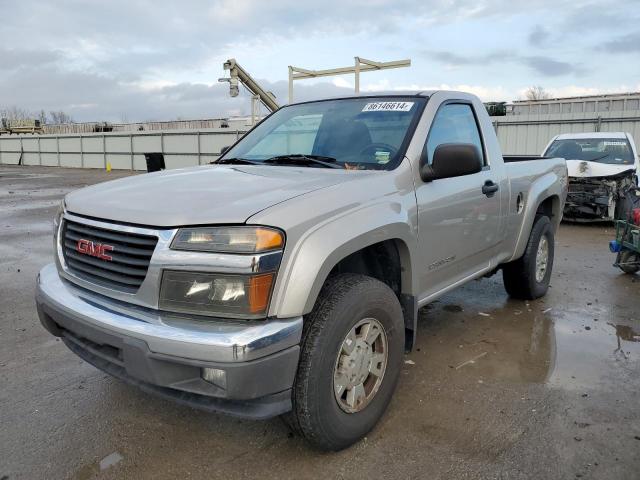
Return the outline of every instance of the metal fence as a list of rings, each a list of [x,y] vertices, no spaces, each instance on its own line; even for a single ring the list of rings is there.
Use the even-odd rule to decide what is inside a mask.
[[[511,155],[524,155],[541,154],[548,143],[555,135],[566,133],[601,132],[626,132],[631,133],[636,141],[640,141],[640,115],[638,111],[623,111],[617,112],[579,113],[548,115],[519,115],[496,117],[491,118],[504,154]]]
[[[87,133],[79,134],[0,136],[0,164],[12,164],[56,166],[87,168],[105,168],[109,163],[113,169],[146,170],[145,153],[160,152],[164,154],[167,168],[177,168],[205,164],[219,157],[222,147],[232,144],[247,131],[246,129],[212,128],[206,129],[136,132]],[[530,154],[540,154],[553,136],[564,133],[622,131],[630,133],[640,142],[640,116],[637,111],[576,113],[548,115],[520,115],[492,117],[492,121],[504,153],[509,155]]]
[[[219,157],[222,148],[232,144],[247,131],[243,130],[231,130],[227,128],[215,129],[142,132],[121,133],[123,132],[56,135],[34,135],[0,136],[0,164],[17,165],[17,164],[87,168],[105,168],[109,163],[113,169],[145,170],[147,165],[143,154],[159,152],[164,154],[167,169],[206,164]]]

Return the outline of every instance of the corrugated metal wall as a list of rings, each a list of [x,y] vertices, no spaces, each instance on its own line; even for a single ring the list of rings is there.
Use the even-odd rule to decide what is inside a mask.
[[[97,133],[58,135],[0,135],[0,164],[13,164],[55,166],[85,168],[105,168],[108,162],[113,169],[123,169],[146,170],[145,153],[162,152],[164,155],[167,168],[175,168],[205,164],[217,158],[222,148],[232,144],[247,131],[223,128],[193,131],[184,130],[120,133]]]
[[[232,130],[228,128],[193,130],[174,130],[143,132],[122,132],[57,135],[40,135],[0,136],[0,164],[17,164],[22,158],[22,164],[93,168],[104,168],[108,162],[115,169],[129,169],[142,170],[147,169],[143,153],[164,152],[167,168],[176,168],[208,163],[219,156],[220,149],[235,142],[246,130]],[[636,141],[640,143],[640,116],[637,111],[539,115],[514,115],[491,118],[504,154],[513,155],[541,154],[550,139],[559,133],[620,131],[632,133]]]
[[[627,132],[632,134],[636,142],[640,141],[640,116],[638,110],[629,112],[610,112],[540,115],[519,115],[496,117],[491,117],[504,154],[511,155],[528,155],[541,154],[546,146],[553,136],[564,133],[601,132]]]

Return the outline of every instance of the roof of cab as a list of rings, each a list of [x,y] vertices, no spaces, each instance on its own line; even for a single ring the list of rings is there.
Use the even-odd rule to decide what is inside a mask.
[[[436,92],[430,89],[429,91],[390,91],[368,92],[357,94],[331,96],[310,100],[306,100],[292,103],[288,105],[303,104],[331,100],[352,99],[360,99],[384,97],[420,97],[427,98]]]

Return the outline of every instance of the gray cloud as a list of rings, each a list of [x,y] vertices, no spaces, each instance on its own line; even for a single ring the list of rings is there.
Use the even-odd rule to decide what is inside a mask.
[[[552,76],[556,76],[579,73],[580,73],[584,70],[580,67],[566,62],[558,61],[548,57],[538,56],[530,56],[526,57],[522,57],[522,62],[524,63],[537,72],[543,75]]]
[[[194,0],[178,2],[159,2],[151,0],[111,0],[107,2],[88,2],[80,0],[62,0],[44,3],[33,0],[22,0],[18,2],[8,2],[3,7],[2,37],[4,45],[17,48],[24,42],[19,41],[27,36],[34,49],[49,50],[53,44],[65,54],[71,65],[114,75],[140,76],[155,69],[193,69],[233,45],[249,42],[259,45],[263,42],[271,43],[280,39],[316,35],[338,34],[365,35],[379,37],[405,31],[408,24],[447,25],[465,18],[508,17],[516,13],[528,13],[531,9],[554,5],[563,0],[512,0],[507,4],[500,0],[344,0],[324,0],[320,2],[301,2],[297,0]],[[573,6],[586,0],[573,0]]]
[[[0,47],[0,66],[3,71],[10,71],[26,65],[45,65],[59,61],[62,57],[61,52],[48,50],[43,51],[41,50],[17,49]]]
[[[540,46],[546,43],[550,35],[548,29],[540,25],[536,25],[533,30],[529,33],[528,37],[528,41],[530,45],[535,46]]]
[[[463,66],[484,65],[513,58],[514,54],[509,51],[497,51],[487,54],[472,56],[465,56],[452,52],[439,50],[441,51],[427,51],[426,54],[436,60],[451,66]]]
[[[54,64],[33,66],[24,66],[0,77],[0,109],[15,106],[34,112],[45,110],[64,110],[77,121],[106,121],[117,122],[125,118],[129,121],[164,120],[179,118],[214,118],[232,115],[243,115],[250,113],[250,96],[241,89],[241,96],[230,98],[227,84],[216,83],[212,85],[186,82],[159,88],[145,89],[134,83],[123,82],[102,74],[82,71],[67,71]],[[327,82],[314,84],[295,84],[295,101],[302,101],[351,93],[351,90]],[[259,79],[262,86],[275,93],[278,101],[282,104],[287,103],[288,87],[287,81],[271,82]],[[1,93],[11,92],[10,97]]]
[[[583,72],[583,68],[581,66],[557,60],[544,56],[534,56],[520,55],[511,51],[497,51],[478,56],[465,56],[451,52],[445,51],[426,51],[426,55],[449,66],[478,66],[483,67],[493,64],[516,63],[528,67],[540,75],[551,76],[558,76],[570,74],[579,74]]]
[[[604,43],[599,49],[612,53],[627,53],[640,52],[640,31],[622,36]]]
[[[637,28],[637,23],[640,18],[640,12],[637,0],[619,0],[613,3],[607,5],[606,2],[599,0],[593,0],[580,6],[576,5],[575,7],[568,10],[566,16],[559,18],[558,31],[563,32],[581,35],[592,33],[595,31],[618,31],[622,28]]]
[[[405,56],[406,51],[414,53],[430,34],[431,28],[460,28],[465,20],[487,19],[512,36],[512,23],[528,16],[552,12],[557,19],[555,26],[536,27],[529,35],[529,43],[542,42],[545,29],[557,36],[555,29],[580,33],[602,27],[598,24],[614,25],[621,16],[625,23],[636,15],[632,0],[437,0],[326,0],[320,2],[303,2],[296,0],[185,0],[178,2],[159,2],[155,0],[110,0],[106,2],[87,2],[83,0],[58,0],[54,2],[21,1],[3,2],[2,10],[0,60],[0,106],[17,106],[30,109],[67,110],[78,120],[118,120],[124,115],[133,120],[206,117],[248,112],[248,97],[229,99],[225,84],[209,84],[222,74],[221,63],[229,56],[248,51],[285,75],[288,54],[282,47],[298,39],[317,38],[318,50],[309,53],[309,67],[323,62],[331,64],[336,56],[359,54],[367,55],[379,48]],[[469,67],[504,64],[521,65],[540,75],[558,76],[581,73],[580,65],[557,58],[505,51],[498,51],[467,56],[447,51],[430,51],[428,56],[444,64]],[[327,83],[315,84],[300,81],[296,86],[296,100],[338,95],[349,91]],[[322,47],[325,38],[345,38],[344,51],[328,52]],[[286,101],[286,82],[264,83],[277,93],[282,104]],[[370,51],[352,51],[351,39],[371,41]],[[141,88],[156,79],[182,82],[160,88]],[[447,78],[439,81],[464,83],[462,79]],[[412,37],[423,30],[425,36],[420,38]],[[509,72],[511,82],[518,75]]]

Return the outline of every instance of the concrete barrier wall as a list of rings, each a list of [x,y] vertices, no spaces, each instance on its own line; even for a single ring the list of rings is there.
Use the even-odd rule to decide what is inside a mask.
[[[232,144],[247,131],[241,130],[231,130],[227,128],[214,129],[120,133],[100,133],[45,135],[0,135],[0,164],[15,165],[19,164],[84,168],[105,168],[108,163],[114,169],[146,170],[145,153],[160,152],[164,154],[166,168],[176,168],[206,164],[219,157],[221,148]]]

